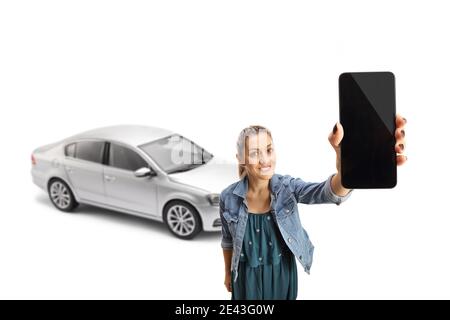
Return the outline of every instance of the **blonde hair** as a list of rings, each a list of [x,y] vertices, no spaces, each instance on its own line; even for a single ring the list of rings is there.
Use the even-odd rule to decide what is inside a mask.
[[[261,132],[265,132],[272,140],[272,135],[269,129],[263,126],[259,125],[252,125],[243,129],[240,133],[238,137],[236,145],[237,149],[237,153],[239,158],[244,160],[244,163],[239,162],[238,167],[238,174],[240,179],[246,176],[245,165],[245,146],[249,136],[258,134]]]

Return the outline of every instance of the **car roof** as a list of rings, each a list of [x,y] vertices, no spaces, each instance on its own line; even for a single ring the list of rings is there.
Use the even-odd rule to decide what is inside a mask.
[[[88,139],[99,139],[120,142],[136,147],[143,144],[174,134],[172,131],[157,127],[134,125],[117,125],[115,126],[111,126],[99,128],[80,133],[67,139],[67,140]]]

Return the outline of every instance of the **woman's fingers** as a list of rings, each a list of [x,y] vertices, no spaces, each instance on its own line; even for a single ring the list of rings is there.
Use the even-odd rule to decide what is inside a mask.
[[[397,164],[398,166],[404,164],[407,160],[407,156],[404,155],[405,147],[405,139],[403,138],[399,138],[396,142],[395,147],[395,151],[397,154]]]
[[[396,158],[397,162],[397,166],[403,165],[407,160],[407,156],[403,155],[398,155],[396,156],[397,160]]]
[[[396,117],[396,128],[402,128],[406,125],[407,121],[406,118],[403,117],[399,114],[397,114]]]
[[[340,144],[343,138],[344,134],[343,126],[338,122],[337,122],[334,127],[331,133],[329,134],[328,139],[330,143],[335,149],[340,147]]]
[[[406,135],[406,133],[403,127],[399,128],[396,128],[395,133],[395,137],[397,142],[398,141],[404,139]]]
[[[395,142],[396,152],[401,153],[405,150],[406,144],[405,133],[403,129],[398,128],[395,133],[396,143]]]
[[[398,166],[402,165],[407,161],[407,157],[404,153],[406,146],[405,139],[406,133],[404,128],[407,122],[407,120],[403,117],[397,113],[396,118],[396,124],[395,137],[396,139],[395,150],[397,154],[396,161],[397,159],[397,164]]]
[[[405,149],[405,146],[403,142],[401,141],[398,143],[396,143],[395,148],[396,153],[401,154],[403,154]]]
[[[231,292],[231,281],[226,280],[224,283],[225,286],[228,292]]]

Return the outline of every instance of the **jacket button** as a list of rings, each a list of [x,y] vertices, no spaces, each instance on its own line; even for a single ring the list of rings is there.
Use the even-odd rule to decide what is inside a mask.
[[[256,228],[256,232],[259,232],[260,231],[259,227],[257,230]]]
[[[291,210],[287,209],[284,211],[288,212]]]
[[[269,215],[267,218],[267,220],[270,220],[271,219]]]
[[[244,256],[244,253],[241,253],[241,256]]]
[[[300,254],[299,259],[302,260],[302,256]]]
[[[259,257],[259,261],[262,261],[262,257]]]
[[[270,246],[272,246],[272,242],[270,240],[269,245]]]
[[[252,245],[252,241],[249,241],[249,245]]]
[[[291,243],[292,242],[292,238],[288,238],[288,242]]]

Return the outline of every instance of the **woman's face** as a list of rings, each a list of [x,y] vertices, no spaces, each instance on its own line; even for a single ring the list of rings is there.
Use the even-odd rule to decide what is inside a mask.
[[[265,132],[260,132],[260,133],[248,136],[245,146],[245,167],[247,174],[253,178],[266,180],[270,180],[275,171],[276,155],[271,137]]]

